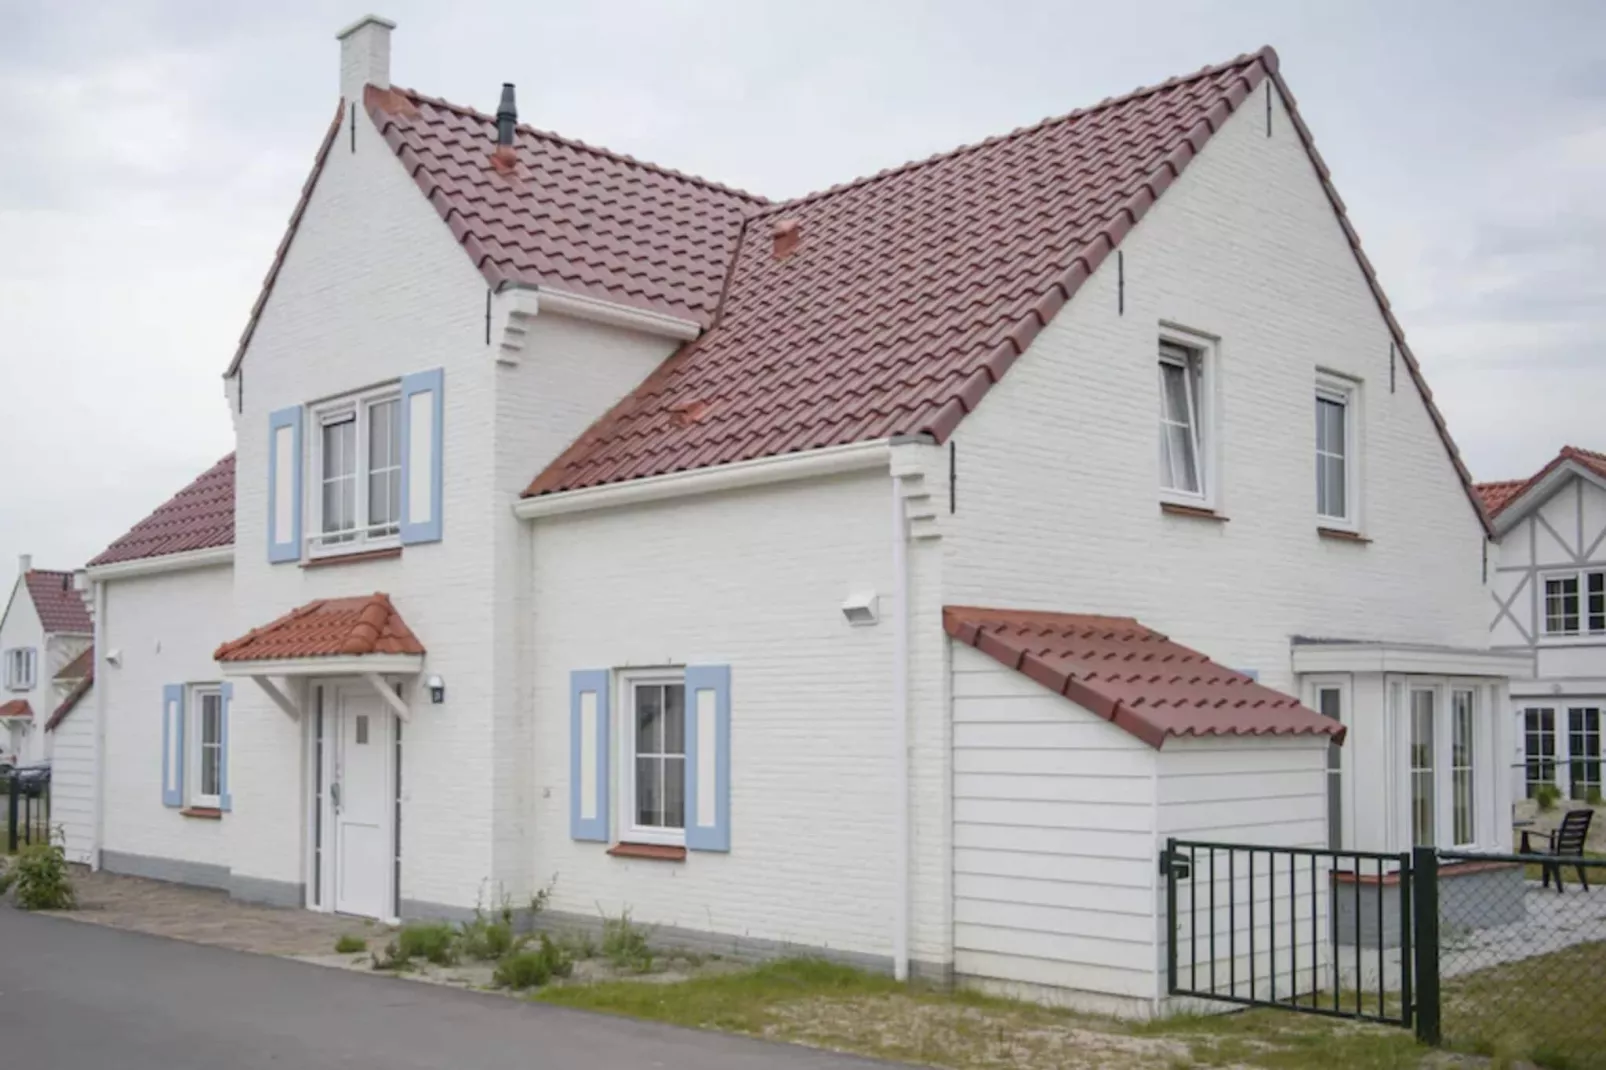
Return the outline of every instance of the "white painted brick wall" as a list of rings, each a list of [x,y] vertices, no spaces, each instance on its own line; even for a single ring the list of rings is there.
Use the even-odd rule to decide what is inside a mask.
[[[0,702],[8,702],[19,698],[28,701],[35,714],[36,723],[27,727],[26,731],[12,725],[2,725],[9,734],[0,739],[0,750],[10,751],[15,740],[15,757],[19,763],[43,759],[42,727],[49,711],[39,716],[43,697],[48,691],[49,677],[46,672],[45,636],[42,624],[23,579],[19,577],[0,624],[0,652],[18,648],[32,648],[35,652],[35,687],[26,691],[14,691],[5,685],[4,666],[0,664]]]
[[[225,566],[116,581],[106,585],[106,652],[119,652],[121,665],[109,665],[100,652],[95,691],[104,690],[105,799],[103,848],[109,851],[229,867],[234,852],[251,844],[235,835],[233,816],[221,821],[188,819],[162,804],[163,686],[217,681],[219,677],[212,653],[233,614],[231,570]],[[244,718],[237,712],[231,716],[231,774],[252,761],[235,728]],[[94,690],[67,722],[94,722]]]
[[[52,758],[50,816],[52,828],[60,828],[68,861],[87,864],[92,860],[94,828],[94,692],[92,687],[69,715],[51,734]]]
[[[1291,688],[1289,636],[1297,634],[1486,646],[1488,598],[1481,585],[1481,528],[1403,365],[1389,394],[1389,335],[1299,141],[1279,103],[1267,138],[1263,108],[1244,106],[1125,240],[1125,315],[1117,315],[1115,257],[1110,258],[958,430],[958,516],[944,517],[946,601],[1131,615],[1235,667],[1257,669],[1272,687]],[[1156,345],[1162,321],[1220,337],[1224,524],[1161,515],[1158,506]],[[1363,380],[1364,523],[1370,546],[1328,541],[1316,536],[1313,448],[1314,378],[1319,366]]]
[[[638,921],[890,956],[893,872],[893,727],[890,716],[891,613],[890,486],[883,474],[805,482],[541,521],[534,536],[536,737],[535,871],[540,882],[556,877],[552,908],[587,915],[630,907]],[[704,662],[732,665],[732,852],[694,853],[682,864],[609,858],[603,845],[569,840],[569,672],[600,667],[680,665]],[[851,592],[868,588],[882,593],[883,623],[863,629],[846,626],[838,607]],[[929,924],[913,946],[916,959],[933,959],[947,943]]]

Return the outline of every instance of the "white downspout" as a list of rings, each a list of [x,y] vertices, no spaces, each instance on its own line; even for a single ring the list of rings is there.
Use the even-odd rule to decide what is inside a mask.
[[[105,581],[95,581],[92,586],[94,603],[92,664],[94,701],[93,714],[93,815],[90,863],[93,872],[102,869],[102,853],[105,799],[105,773],[107,765],[105,755],[105,719],[106,698],[109,682],[105,669],[107,595]]]
[[[893,625],[894,659],[892,681],[896,758],[894,779],[897,793],[894,850],[895,884],[893,951],[895,980],[906,981],[909,976],[910,831],[911,827],[909,761],[909,660],[910,630],[908,604],[909,590],[907,554],[907,528],[902,478],[894,475],[892,479],[892,563],[894,575],[894,608]]]

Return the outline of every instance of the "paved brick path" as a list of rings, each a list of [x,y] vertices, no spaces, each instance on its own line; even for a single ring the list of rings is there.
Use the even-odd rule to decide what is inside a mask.
[[[75,867],[73,881],[81,907],[66,916],[76,920],[242,951],[284,956],[329,955],[338,936],[350,932],[369,938],[387,930],[382,926],[356,918],[339,918],[310,911],[251,906],[230,899],[225,892],[105,873],[94,873]]]

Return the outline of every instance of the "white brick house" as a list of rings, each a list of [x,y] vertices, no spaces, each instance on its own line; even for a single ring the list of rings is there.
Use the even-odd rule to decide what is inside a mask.
[[[1506,675],[1524,659],[1490,652],[1482,621],[1487,520],[1267,50],[970,148],[779,204],[517,125],[511,86],[493,118],[390,85],[390,23],[368,17],[342,34],[341,101],[225,383],[238,450],[91,563],[104,656],[93,697],[101,756],[95,842],[100,864],[297,907],[391,917],[464,914],[491,889],[521,900],[550,885],[549,918],[572,921],[627,909],[667,937],[757,952],[793,947],[1142,1013],[1160,1004],[1165,931],[1154,857],[1165,835],[1401,851],[1415,842],[1502,844],[1509,801]],[[1432,763],[1411,725],[1451,748]]]
[[[18,574],[0,617],[0,762],[18,764],[46,762],[50,759],[52,738],[45,728],[66,693],[56,675],[79,657],[90,644],[93,629],[87,604],[72,572],[35,569],[28,554],[19,559]]]

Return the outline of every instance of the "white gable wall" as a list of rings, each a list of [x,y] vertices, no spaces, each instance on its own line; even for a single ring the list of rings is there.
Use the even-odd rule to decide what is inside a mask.
[[[1132,615],[1231,666],[1258,671],[1269,686],[1291,691],[1289,636],[1361,637],[1472,646],[1487,644],[1481,526],[1402,361],[1390,394],[1390,336],[1299,139],[1279,101],[1268,139],[1259,98],[1245,103],[1124,241],[1125,311],[1118,313],[1117,258],[1111,255],[957,431],[957,514],[944,520],[946,602]],[[1162,321],[1219,337],[1222,523],[1160,514],[1157,468],[1157,340]],[[1370,545],[1318,537],[1314,479],[1314,388],[1318,366],[1362,379],[1363,523]]]
[[[92,685],[71,712],[51,733],[52,760],[51,785],[51,825],[61,830],[67,861],[88,864],[93,859],[95,750],[94,690]],[[159,784],[161,772],[158,768],[155,781]]]
[[[15,756],[19,762],[39,761],[43,756],[42,726],[50,710],[41,711],[41,703],[48,697],[50,676],[46,671],[45,636],[42,625],[24,580],[19,575],[0,627],[0,652],[25,647],[35,649],[35,687],[26,691],[13,691],[5,687],[4,668],[0,664],[0,703],[21,699],[28,701],[35,714],[35,722],[24,731],[10,726],[9,719],[0,722],[0,750],[10,750],[15,740],[18,752]]]
[[[427,667],[449,683],[446,703],[433,706],[410,684],[405,694],[416,711],[403,736],[402,901],[471,907],[492,870],[490,822],[470,819],[493,809],[491,711],[494,703],[489,602],[510,589],[495,580],[491,525],[495,349],[486,344],[486,283],[358,104],[356,152],[344,124],[333,144],[242,364],[244,412],[236,415],[237,449],[235,605],[227,624],[210,635],[213,647],[313,599],[385,592],[427,649]],[[395,380],[402,374],[444,367],[442,542],[406,547],[400,559],[308,569],[267,562],[268,413]],[[303,789],[302,730],[248,681],[239,682],[231,715],[231,786],[235,810],[221,822],[236,845],[235,873],[281,883],[303,883],[304,808],[295,794]]]

